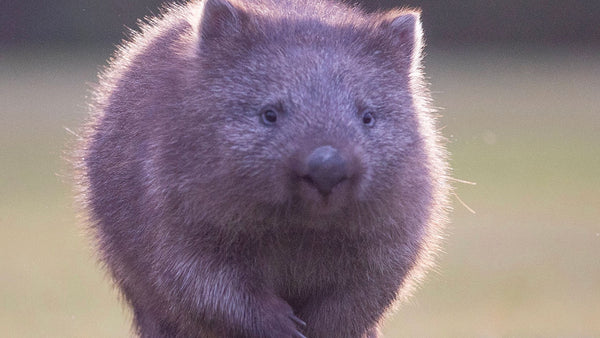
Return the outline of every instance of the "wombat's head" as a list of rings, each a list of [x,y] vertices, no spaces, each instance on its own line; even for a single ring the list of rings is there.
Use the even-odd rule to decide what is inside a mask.
[[[208,0],[205,4],[194,37],[194,56],[186,76],[185,114],[177,117],[180,137],[177,162],[178,180],[191,209],[201,209],[204,216],[246,219],[285,212],[316,218],[338,217],[359,210],[371,213],[381,207],[400,208],[404,205],[429,205],[435,168],[431,147],[435,141],[425,104],[420,71],[421,33],[418,13],[411,11],[368,14],[338,5],[316,3],[309,8],[282,0],[276,8],[261,8],[220,0]]]

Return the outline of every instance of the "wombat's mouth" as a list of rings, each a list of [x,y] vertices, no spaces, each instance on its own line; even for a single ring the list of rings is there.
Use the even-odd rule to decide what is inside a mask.
[[[300,178],[307,183],[315,188],[323,198],[326,203],[333,190],[336,187],[348,178],[345,176],[340,177],[334,181],[323,182],[315,181],[315,179],[309,175],[305,175]]]

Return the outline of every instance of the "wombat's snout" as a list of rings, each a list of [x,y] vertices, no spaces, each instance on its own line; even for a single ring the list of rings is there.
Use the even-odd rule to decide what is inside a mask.
[[[302,178],[314,185],[323,196],[327,196],[335,186],[349,177],[349,166],[347,161],[337,149],[328,145],[316,148],[305,160],[305,164],[308,172]]]

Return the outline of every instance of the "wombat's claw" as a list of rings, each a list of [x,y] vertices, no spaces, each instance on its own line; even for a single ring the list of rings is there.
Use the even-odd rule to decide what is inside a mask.
[[[302,327],[306,327],[306,323],[296,316],[292,314],[288,316],[294,323]],[[306,336],[301,333],[297,328],[295,331],[295,337],[298,338],[307,338]]]
[[[303,327],[307,326],[306,325],[306,323],[296,316],[294,315],[290,315],[290,319],[291,319],[297,324]]]
[[[302,333],[297,330],[296,331],[295,333],[297,338],[308,338],[302,334]]]

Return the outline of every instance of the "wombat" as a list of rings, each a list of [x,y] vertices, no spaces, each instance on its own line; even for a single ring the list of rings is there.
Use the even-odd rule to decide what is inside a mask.
[[[448,191],[446,157],[442,136],[438,133],[421,67],[422,35],[419,11],[406,9],[372,13],[330,0],[207,0],[169,7],[158,18],[150,19],[113,57],[94,91],[90,120],[78,158],[84,202],[103,262],[133,311],[136,333],[144,337],[378,337],[381,320],[397,301],[408,294],[431,261],[445,221]]]

